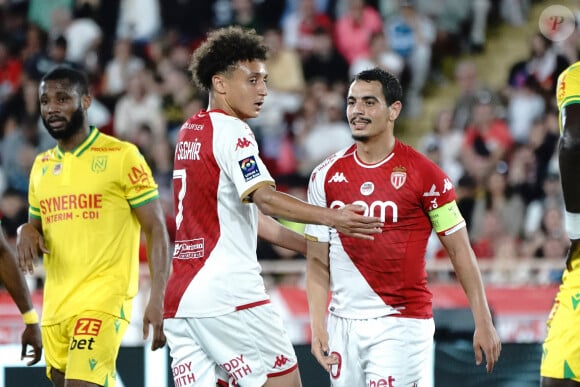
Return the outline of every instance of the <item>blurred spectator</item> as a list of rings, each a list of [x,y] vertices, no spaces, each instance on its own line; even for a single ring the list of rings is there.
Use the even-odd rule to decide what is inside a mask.
[[[338,17],[335,24],[334,39],[337,49],[350,65],[358,58],[368,56],[370,52],[370,48],[369,44],[371,35],[383,31],[383,22],[380,15],[376,9],[371,6],[365,4],[365,0],[348,0],[348,8],[345,14]]]
[[[456,200],[458,207],[466,222],[467,228],[470,234],[472,229],[473,219],[473,215],[476,201],[477,189],[477,183],[470,175],[464,175],[457,180],[456,189],[456,193],[457,197]]]
[[[185,109],[192,101],[196,96],[196,90],[193,86],[189,86],[189,77],[188,73],[173,66],[169,66],[162,75],[162,102],[161,106],[167,127],[166,128],[170,142],[174,145],[176,133],[185,120],[190,117],[185,115]]]
[[[326,14],[317,10],[315,0],[298,0],[298,5],[295,10],[291,11],[282,21],[282,27],[284,39],[286,46],[297,50],[303,58],[307,58],[315,49],[317,43],[315,35],[318,29],[323,29],[327,31],[332,31],[333,27],[333,20]]]
[[[1,193],[0,200],[0,217],[2,220],[1,226],[9,242],[15,242],[17,233],[17,228],[28,220],[28,205],[26,196],[20,192],[12,188],[8,188]]]
[[[432,46],[436,37],[436,29],[434,24],[428,16],[422,13],[415,7],[414,0],[400,0],[399,12],[388,20],[385,27],[385,34],[389,39],[391,48],[404,58],[407,67],[410,73],[410,78],[406,98],[406,108],[403,112],[413,117],[418,115],[422,110],[422,92],[431,68]]]
[[[541,227],[523,241],[520,252],[521,256],[543,258],[547,252],[544,249],[544,244],[549,240],[558,240],[564,252],[569,246],[569,241],[566,233],[564,229],[563,211],[561,205],[553,204],[545,208],[542,217]],[[554,246],[551,246],[550,255],[553,255]],[[559,257],[564,259],[564,253]]]
[[[489,13],[492,6],[492,1],[488,0],[473,0],[471,9],[472,13],[470,31],[469,30],[470,42],[470,50],[476,52],[482,52],[485,46],[487,26],[489,18]]]
[[[547,113],[543,118],[535,121],[530,128],[527,144],[517,147],[513,152],[510,163],[510,183],[519,191],[526,203],[539,198],[542,196],[542,182],[550,172],[551,165],[554,161],[557,155],[556,149],[559,137],[559,130],[557,125],[549,124],[548,118],[555,113]]]
[[[515,246],[515,237],[505,232],[505,223],[503,223],[499,213],[492,210],[485,210],[477,215],[477,219],[479,229],[477,235],[472,235],[472,246],[476,256],[479,259],[495,259],[502,255],[507,246]],[[515,252],[515,248],[510,251]]]
[[[161,97],[157,91],[155,83],[149,70],[142,70],[130,77],[127,87],[127,93],[120,98],[117,103],[114,110],[114,133],[117,137],[128,141],[133,142],[139,128],[143,125],[147,125],[150,129],[155,139],[159,140],[166,137],[167,133],[165,119],[162,113],[161,106]]]
[[[133,142],[139,149],[148,163],[152,171],[154,177],[159,186],[160,195],[166,197],[170,195],[171,187],[170,185],[173,179],[172,172],[173,154],[171,146],[165,137],[159,137],[155,135],[147,124],[143,123],[138,126],[133,137]]]
[[[300,57],[295,49],[286,46],[283,39],[282,32],[279,28],[269,28],[264,33],[264,43],[269,47],[269,56],[265,63],[268,70],[268,81],[269,91],[273,91],[290,96],[299,96],[304,91],[305,83]],[[289,109],[294,111],[298,109],[294,107]]]
[[[500,164],[499,168],[491,172],[484,181],[483,190],[483,194],[477,198],[474,209],[473,216],[473,223],[471,229],[471,235],[475,240],[479,240],[484,233],[486,218],[486,213],[494,213],[499,224],[500,235],[507,235],[517,239],[520,235],[523,227],[523,221],[525,205],[522,199],[507,182],[507,170],[503,170],[504,166]]]
[[[54,11],[61,8],[65,8],[72,11],[74,0],[28,0],[28,23],[36,25],[46,32],[50,31],[52,25],[53,19],[52,19]]]
[[[534,200],[528,204],[525,211],[524,232],[524,238],[531,238],[536,231],[541,228],[542,218],[547,209],[553,207],[560,207],[563,211],[564,205],[559,175],[551,173],[542,181],[543,192],[542,197]]]
[[[464,167],[467,172],[481,182],[489,173],[495,169],[498,163],[506,158],[513,144],[513,140],[508,127],[504,120],[497,118],[491,94],[486,92],[478,93],[477,100],[473,107],[472,120],[471,124],[466,128],[464,140],[461,152],[461,160]]]
[[[349,69],[349,74],[351,78],[355,75],[364,70],[376,67],[380,67],[396,76],[397,78],[401,77],[405,64],[404,59],[397,53],[391,49],[383,31],[377,33],[373,33],[369,40],[369,44],[370,50],[368,56],[361,56],[354,60]]]
[[[540,86],[535,77],[529,75],[521,86],[513,90],[507,102],[507,114],[506,119],[515,142],[521,144],[526,143],[528,140],[530,129],[534,122],[540,119],[544,116],[546,105],[546,101],[542,96]]]
[[[530,54],[528,58],[514,63],[510,69],[508,79],[508,88],[504,90],[504,94],[510,95],[512,89],[516,89],[523,86],[529,76],[534,77],[540,87],[542,96],[547,100],[553,98],[555,91],[556,83],[558,75],[570,64],[566,58],[555,50],[552,41],[540,32],[535,32],[530,39]]]
[[[470,59],[461,59],[456,63],[454,73],[454,83],[458,86],[459,92],[455,100],[453,112],[453,127],[463,131],[470,122],[474,104],[476,103],[479,94],[484,91],[490,94],[492,101],[498,99],[494,92],[484,85],[479,72],[478,67],[474,60]]]
[[[101,28],[95,21],[95,10],[89,3],[86,3],[76,8],[73,15],[69,15],[63,33],[68,42],[68,46],[66,59],[79,65],[89,72],[95,74],[99,69],[99,60],[98,55],[103,37],[103,32]]]
[[[251,0],[231,0],[231,20],[226,24],[237,25],[245,28],[254,29],[261,34],[264,32],[264,19],[261,19],[258,15],[256,4]]]
[[[28,58],[24,63],[24,68],[29,77],[38,80],[42,79],[42,76],[57,66],[66,66],[75,68],[79,67],[74,63],[66,59],[67,55],[68,45],[66,38],[62,35],[50,41],[45,52],[38,53]]]
[[[210,30],[213,26],[212,21],[212,7],[215,1],[183,0],[163,0],[161,4],[161,15],[165,32],[172,30],[176,30],[179,36],[188,41],[195,41],[205,36],[206,32]]]
[[[129,39],[118,39],[115,44],[113,58],[107,62],[103,75],[101,93],[104,99],[105,104],[109,107],[113,107],[118,99],[126,90],[129,78],[136,74],[144,68],[144,61],[133,53],[132,44]]]
[[[26,35],[24,45],[21,50],[21,56],[23,63],[25,63],[33,58],[44,54],[47,46],[48,38],[47,33],[34,24],[29,24],[26,29]]]
[[[5,103],[16,94],[20,86],[22,69],[23,65],[21,60],[13,55],[11,53],[6,41],[0,38],[0,125],[1,127],[5,117]],[[0,140],[2,137],[2,130],[0,130]]]
[[[520,26],[525,23],[528,18],[529,11],[531,0],[499,0],[500,10],[500,14],[504,20],[508,22],[508,24],[516,26]]]
[[[39,118],[38,87],[38,80],[29,78],[24,72],[21,78],[21,85],[14,96],[6,102],[6,119],[2,121],[2,131],[5,136],[26,120]]]
[[[7,186],[12,188],[24,195],[28,192],[28,178],[32,164],[37,154],[50,148],[55,146],[54,139],[48,135],[48,132],[39,128],[38,116],[28,116],[23,120],[15,123],[15,128],[7,134],[0,143],[0,147],[1,163],[6,174]]]
[[[117,23],[116,37],[119,39],[128,39],[136,43],[146,43],[152,40],[160,33],[162,28],[161,21],[161,16],[159,0],[141,0],[137,1],[129,0],[120,0],[120,5]]]
[[[0,200],[0,219],[2,219],[2,229],[6,238],[11,245],[15,245],[16,239],[16,232],[21,224],[28,222],[28,201],[25,195],[13,188],[8,188],[1,193]]]
[[[339,150],[347,147],[353,144],[353,141],[350,128],[345,119],[345,113],[346,109],[343,96],[335,92],[330,92],[321,102],[322,112],[317,112],[317,114],[323,117],[312,125],[303,127],[301,131],[296,134],[297,153],[299,157],[299,172],[301,176],[309,176],[313,169],[326,158]]]
[[[304,79],[302,67],[299,56],[295,50],[284,46],[281,30],[277,28],[268,28],[264,34],[264,41],[270,51],[269,56],[265,63],[268,70],[268,95],[263,104],[261,114],[256,118],[249,120],[252,127],[258,130],[262,145],[261,149],[266,159],[277,160],[286,157],[293,158],[292,144],[288,144],[287,118],[298,111],[302,103],[303,94],[306,83]],[[293,161],[286,159],[284,169],[289,168]]]
[[[418,149],[425,154],[431,154],[431,152],[436,152],[438,161],[435,162],[448,174],[452,181],[457,182],[464,173],[463,167],[459,161],[460,152],[463,141],[463,132],[453,127],[452,126],[452,112],[448,109],[442,109],[437,113],[432,132],[427,133],[421,138]]]
[[[331,32],[323,28],[319,28],[314,31],[312,53],[307,57],[303,59],[303,70],[306,81],[311,82],[315,79],[323,79],[329,86],[334,84],[345,83],[348,79],[349,66],[345,59],[337,50],[333,43]]]

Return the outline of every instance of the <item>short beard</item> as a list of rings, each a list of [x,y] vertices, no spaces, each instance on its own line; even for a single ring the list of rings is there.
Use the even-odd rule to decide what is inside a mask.
[[[369,141],[370,137],[371,136],[365,135],[352,135],[353,140],[357,141],[358,142],[362,142],[364,143]]]
[[[84,113],[81,105],[75,110],[71,117],[70,121],[68,121],[64,130],[60,130],[56,131],[52,129],[47,121],[43,117],[42,121],[48,132],[55,140],[67,140],[71,138],[83,128],[84,118]]]

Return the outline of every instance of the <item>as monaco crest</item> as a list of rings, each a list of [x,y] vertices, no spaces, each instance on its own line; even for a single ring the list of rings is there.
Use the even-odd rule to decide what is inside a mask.
[[[404,184],[406,180],[407,175],[406,170],[404,167],[400,166],[398,167],[393,168],[390,179],[391,183],[396,190],[400,189]]]

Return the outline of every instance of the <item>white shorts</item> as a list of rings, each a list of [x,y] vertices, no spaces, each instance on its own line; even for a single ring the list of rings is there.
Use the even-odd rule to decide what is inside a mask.
[[[172,318],[164,320],[164,330],[172,359],[172,371],[175,387],[205,386],[214,386],[219,381],[222,385],[261,386],[265,384],[268,378],[283,375],[296,369],[298,365],[295,353],[281,319],[269,303],[215,317],[199,318]]]
[[[428,368],[432,353],[434,328],[434,319],[418,319],[389,316],[377,318],[356,320],[343,318],[330,314],[328,318],[328,328],[330,352],[338,357],[339,363],[331,368],[330,376],[332,387],[374,386],[422,387],[426,382],[423,376]]]

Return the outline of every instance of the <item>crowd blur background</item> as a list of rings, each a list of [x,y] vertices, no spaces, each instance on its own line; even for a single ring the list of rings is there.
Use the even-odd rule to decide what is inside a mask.
[[[522,270],[492,272],[485,280],[500,283],[558,283],[568,242],[563,223],[563,206],[557,162],[558,122],[554,95],[557,76],[567,65],[578,60],[580,44],[578,29],[566,40],[555,42],[542,34],[531,10],[562,2],[534,0],[75,0],[0,0],[0,212],[5,233],[14,244],[17,227],[27,220],[28,175],[35,155],[56,145],[39,119],[38,86],[40,77],[56,65],[68,65],[85,71],[89,77],[93,101],[88,113],[91,126],[136,144],[152,167],[164,203],[170,235],[174,235],[172,192],[172,163],[176,134],[184,120],[207,105],[207,94],[195,88],[187,69],[192,51],[203,41],[208,30],[233,24],[258,30],[271,50],[267,65],[269,73],[269,93],[260,116],[249,121],[259,142],[261,152],[280,189],[305,199],[309,174],[326,156],[352,143],[349,127],[345,119],[345,94],[353,73],[379,65],[399,77],[404,87],[403,115],[398,122],[398,135],[440,165],[453,180],[478,260],[509,266],[516,262],[553,261],[557,269],[541,273]],[[500,87],[489,85],[479,57],[493,61],[510,54],[489,50],[488,38],[503,27],[523,28],[531,26],[516,44],[527,52],[504,67]],[[304,256],[260,242],[258,254],[261,260],[304,261]],[[434,112],[425,109],[436,90],[452,87],[458,92]],[[427,250],[428,261],[447,259],[435,237]],[[271,281],[300,281],[300,275],[274,275]],[[580,2],[567,2],[570,10],[580,15]],[[300,231],[304,225],[284,223]],[[509,34],[498,39],[515,39]]]

